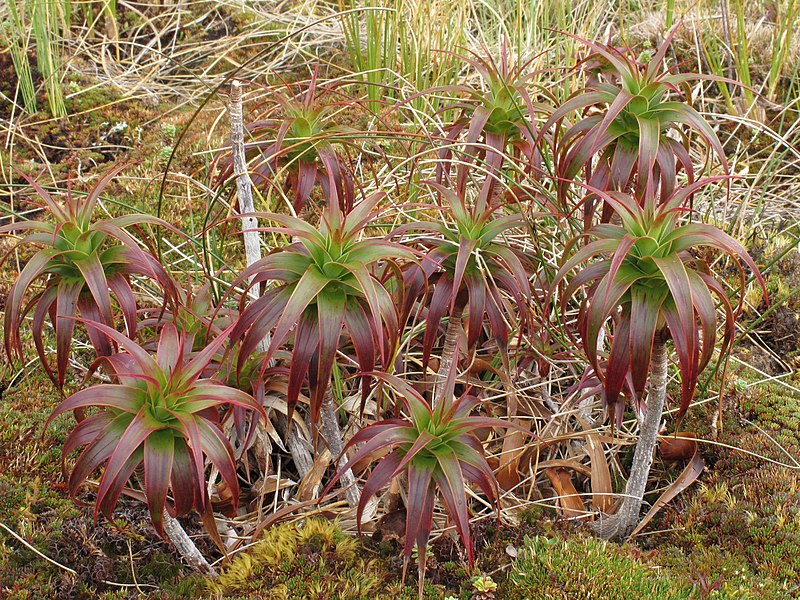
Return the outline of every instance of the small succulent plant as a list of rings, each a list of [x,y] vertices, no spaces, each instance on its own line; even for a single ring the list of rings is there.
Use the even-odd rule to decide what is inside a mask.
[[[66,411],[94,407],[101,409],[77,424],[66,440],[62,449],[62,462],[75,448],[84,447],[69,477],[68,488],[74,498],[80,487],[97,468],[104,465],[95,505],[95,514],[102,512],[109,519],[123,489],[139,467],[143,465],[143,486],[152,521],[157,531],[163,535],[163,513],[165,509],[174,516],[187,514],[192,508],[203,514],[210,508],[205,475],[205,456],[216,466],[232,495],[234,511],[239,499],[236,461],[229,441],[221,426],[220,408],[236,406],[264,415],[263,408],[248,394],[201,375],[227,337],[228,329],[190,359],[185,353],[186,340],[171,323],[163,326],[155,357],[115,330],[100,323],[87,322],[87,326],[113,339],[125,352],[99,358],[92,370],[103,364],[111,370],[117,382],[95,385],[72,394],[55,409],[45,425]],[[171,492],[172,502],[167,502],[167,492]]]
[[[2,226],[0,232],[30,231],[21,243],[39,248],[26,264],[9,291],[4,323],[4,342],[8,357],[22,356],[21,327],[24,316],[33,311],[32,331],[34,343],[38,356],[48,375],[60,389],[64,384],[76,322],[75,315],[115,327],[113,299],[118,303],[130,337],[135,336],[137,328],[137,303],[129,278],[134,275],[149,278],[161,287],[167,300],[175,301],[176,287],[171,277],[155,257],[141,247],[125,229],[142,222],[171,227],[160,219],[144,215],[128,215],[104,221],[93,221],[94,211],[103,190],[125,166],[120,166],[108,171],[86,196],[75,194],[68,188],[65,203],[60,203],[32,179],[25,177],[42,200],[50,221],[31,220]],[[44,324],[49,315],[56,339],[56,364],[54,370],[46,355],[44,345]],[[87,334],[99,355],[111,355],[112,347],[107,338],[90,328]],[[37,280],[44,280],[44,289],[30,295]]]
[[[376,194],[358,204],[349,214],[343,215],[335,206],[324,212],[318,229],[297,218],[280,215],[265,215],[282,226],[273,231],[296,237],[299,241],[269,255],[247,268],[238,281],[250,281],[251,286],[273,281],[280,282],[242,309],[232,333],[233,342],[241,341],[239,367],[254,351],[267,332],[272,332],[271,344],[264,358],[265,367],[281,345],[288,341],[293,331],[293,352],[289,375],[288,402],[291,415],[305,380],[310,388],[312,426],[318,421],[324,395],[330,384],[335,358],[343,331],[348,333],[360,370],[367,372],[374,370],[379,356],[386,366],[393,355],[398,335],[398,313],[394,302],[374,268],[413,257],[410,250],[386,239],[364,237],[364,229],[373,217],[377,206],[383,195]],[[369,389],[367,380],[362,385],[362,400],[366,399]],[[242,303],[246,302],[249,295],[243,294]]]
[[[384,373],[376,375],[393,390],[408,417],[386,419],[363,428],[350,439],[344,451],[361,444],[329,485],[329,490],[342,474],[355,464],[366,459],[379,461],[365,483],[357,510],[357,520],[359,527],[366,504],[385,484],[405,473],[408,482],[406,531],[404,553],[404,572],[416,547],[418,551],[419,584],[422,589],[435,500],[438,491],[448,514],[453,520],[466,550],[469,563],[473,565],[474,557],[469,524],[469,511],[466,490],[468,483],[476,484],[497,509],[499,493],[495,474],[485,459],[483,446],[475,434],[476,430],[489,427],[513,428],[507,421],[469,414],[481,403],[476,397],[466,394],[454,399],[455,369],[451,369],[442,401],[433,409],[409,383],[398,377]]]

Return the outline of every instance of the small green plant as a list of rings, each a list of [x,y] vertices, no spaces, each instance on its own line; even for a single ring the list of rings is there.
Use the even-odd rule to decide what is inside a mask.
[[[339,530],[336,523],[316,518],[309,518],[300,523],[283,523],[267,530],[261,539],[245,552],[237,554],[217,579],[208,581],[208,589],[218,597],[262,597],[272,600],[326,598],[348,600],[360,600],[371,597],[382,597],[385,574],[376,561],[367,561],[359,556],[357,541]]]
[[[276,214],[263,216],[283,226],[267,230],[296,237],[299,241],[271,254],[245,269],[237,281],[249,281],[251,286],[273,281],[280,282],[247,306],[248,294],[243,294],[240,316],[232,332],[232,341],[240,343],[238,369],[255,350],[267,332],[272,332],[271,343],[263,359],[264,368],[294,330],[292,362],[289,373],[288,402],[290,419],[303,384],[307,379],[311,394],[311,426],[318,422],[324,395],[329,388],[335,360],[343,330],[348,333],[359,369],[366,372],[374,370],[378,358],[387,366],[394,353],[399,333],[397,307],[376,270],[413,257],[410,250],[386,239],[362,237],[366,226],[376,215],[375,209],[384,195],[376,194],[364,200],[345,216],[334,203],[322,214],[318,229],[300,219]],[[369,393],[368,380],[362,383],[362,403]]]
[[[409,383],[398,377],[384,373],[376,375],[396,393],[408,417],[383,420],[363,428],[350,439],[344,451],[362,443],[329,485],[329,490],[342,474],[355,464],[366,459],[379,461],[367,479],[357,509],[357,520],[359,528],[366,503],[384,486],[404,472],[408,477],[406,513],[414,518],[406,518],[403,575],[415,548],[418,548],[419,592],[422,598],[428,543],[431,530],[436,493],[438,491],[464,545],[470,565],[474,564],[474,551],[471,540],[466,489],[468,483],[475,483],[499,512],[499,492],[494,473],[485,458],[483,446],[475,434],[476,429],[491,427],[514,427],[505,421],[469,414],[481,403],[476,397],[466,394],[454,399],[455,368],[450,371],[441,401],[433,409]]]
[[[671,339],[677,353],[681,376],[681,395],[679,419],[689,407],[700,373],[711,360],[716,339],[717,312],[712,294],[716,295],[724,309],[726,325],[722,353],[729,351],[733,341],[735,319],[741,310],[742,299],[735,312],[722,284],[713,277],[707,264],[689,251],[704,245],[729,255],[739,270],[741,290],[745,287],[745,272],[739,260],[750,268],[766,295],[763,279],[753,260],[741,245],[725,233],[713,226],[685,221],[683,208],[688,197],[710,180],[703,180],[687,187],[678,189],[665,203],[659,204],[653,195],[648,196],[642,206],[631,196],[623,193],[594,191],[618,216],[621,224],[601,223],[570,242],[565,254],[588,238],[594,238],[565,261],[555,278],[556,285],[573,269],[589,260],[601,256],[605,258],[590,264],[571,280],[562,293],[562,307],[581,287],[587,291],[578,316],[578,327],[584,352],[603,385],[603,399],[611,408],[619,425],[624,405],[618,399],[627,382],[632,399],[641,407],[649,369],[650,386],[642,428],[622,506],[615,516],[599,523],[598,530],[610,537],[627,535],[638,518],[666,395],[668,356],[665,343]],[[598,339],[602,328],[612,331],[611,347],[604,365],[600,362]]]
[[[177,133],[177,125],[170,123],[164,123],[161,127],[162,134],[169,140],[172,141],[175,137]]]
[[[585,88],[575,93],[554,111],[543,128],[547,131],[572,113],[597,106],[600,112],[590,112],[566,128],[563,134],[554,133],[556,172],[561,202],[570,210],[566,196],[571,184],[581,171],[585,171],[587,184],[595,189],[632,192],[639,201],[659,190],[662,202],[670,197],[678,185],[677,174],[682,168],[691,183],[696,173],[689,152],[689,137],[684,128],[695,131],[714,152],[727,173],[727,160],[721,143],[709,123],[689,104],[672,98],[680,86],[699,76],[694,74],[674,74],[662,70],[662,63],[676,30],[673,28],[647,64],[642,66],[625,53],[613,47],[583,41],[593,53],[582,62],[593,74]],[[589,198],[584,206],[586,229],[590,226],[594,210],[594,198]],[[613,212],[612,206],[604,205],[602,221],[607,221]]]
[[[487,318],[492,336],[497,340],[502,353],[506,353],[511,328],[518,318],[525,319],[531,296],[529,276],[532,270],[530,259],[505,238],[505,234],[526,224],[523,216],[512,211],[506,212],[503,204],[491,201],[486,192],[487,182],[475,202],[469,202],[466,194],[430,181],[428,185],[441,197],[442,222],[421,222],[408,226],[437,235],[423,238],[422,243],[429,249],[424,259],[407,270],[404,277],[405,297],[403,316],[409,315],[420,294],[431,287],[423,346],[423,364],[427,364],[443,318],[449,314],[449,327],[461,328],[461,315],[466,309],[469,314],[467,329],[467,347],[472,350],[478,342]],[[442,351],[445,363],[452,354],[449,348]],[[504,293],[514,300],[513,308],[504,301]]]
[[[661,600],[688,600],[692,597],[691,586],[668,573],[633,558],[621,547],[591,538],[576,538],[567,540],[551,539],[539,536],[531,538],[526,537],[518,557],[514,562],[508,581],[501,587],[499,596],[511,600],[537,598],[604,600],[619,598],[657,598]]]
[[[158,163],[163,166],[166,166],[169,162],[172,156],[174,149],[170,146],[162,146],[159,151],[157,157]]]
[[[415,561],[419,560],[419,547],[415,544],[412,551],[411,559]],[[425,559],[426,561],[434,558],[434,554],[431,548],[429,546],[425,552]]]
[[[471,584],[474,590],[481,593],[490,592],[495,592],[498,588],[497,583],[493,580],[491,576],[477,576],[472,579]]]
[[[247,130],[255,140],[246,144],[246,154],[254,160],[250,174],[256,186],[267,189],[277,183],[276,178],[280,172],[286,173],[282,188],[293,194],[292,204],[295,211],[301,211],[310,199],[315,186],[319,184],[328,202],[336,202],[345,212],[351,208],[355,200],[354,184],[346,157],[336,150],[335,146],[348,144],[347,133],[353,133],[348,128],[338,125],[333,117],[337,104],[323,100],[332,89],[318,90],[316,70],[307,88],[299,94],[287,93],[274,95],[274,99],[283,112],[279,117],[256,122],[247,126]],[[220,186],[233,176],[233,159],[229,155],[220,164],[220,172],[217,182]]]

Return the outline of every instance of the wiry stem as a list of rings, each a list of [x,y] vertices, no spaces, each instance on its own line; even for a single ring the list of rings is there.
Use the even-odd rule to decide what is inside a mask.
[[[654,343],[650,366],[650,387],[647,400],[645,417],[642,423],[630,473],[626,486],[624,499],[617,513],[610,517],[593,523],[597,535],[605,539],[626,538],[638,522],[649,473],[652,464],[666,396],[668,358],[665,342],[658,337]]]

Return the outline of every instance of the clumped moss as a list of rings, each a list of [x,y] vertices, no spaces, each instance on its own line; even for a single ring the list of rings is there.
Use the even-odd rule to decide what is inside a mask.
[[[694,584],[696,592],[691,598],[708,598],[718,600],[778,600],[791,597],[781,586],[769,578],[762,575],[758,570],[754,570],[735,548],[725,548],[714,546],[691,546],[683,549],[665,543],[660,546],[658,553],[658,561],[675,573],[688,578]]]
[[[623,598],[650,598],[662,600],[690,599],[692,586],[666,571],[642,562],[627,553],[623,547],[590,538],[574,538],[567,540],[538,536],[526,539],[507,581],[502,587],[498,596],[509,600],[538,599],[560,599],[609,600]]]
[[[386,575],[374,560],[365,560],[358,555],[359,544],[357,540],[342,533],[334,523],[319,519],[309,519],[300,524],[286,523],[268,530],[260,541],[245,553],[239,554],[216,580],[208,583],[209,589],[218,598],[298,599],[335,598],[343,600],[377,597]]]
[[[766,599],[795,597],[800,576],[800,492],[800,475],[797,470],[777,463],[793,464],[793,457],[800,456],[800,396],[785,387],[771,383],[754,385],[729,396],[720,439],[726,446],[704,447],[703,451],[710,468],[702,484],[679,499],[676,506],[664,512],[659,528],[672,532],[660,539],[659,550],[667,563],[696,579],[721,580],[721,590],[729,590],[736,597]]]

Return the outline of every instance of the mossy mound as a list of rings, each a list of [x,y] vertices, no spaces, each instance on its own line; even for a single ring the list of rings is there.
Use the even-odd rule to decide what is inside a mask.
[[[239,554],[216,580],[209,583],[209,589],[217,598],[255,598],[267,600],[289,599],[336,598],[342,600],[353,600],[381,596],[385,574],[376,561],[364,559],[358,555],[359,541],[339,531],[335,523],[320,519],[308,519],[299,524],[285,523],[268,530],[260,541],[245,553]]]
[[[800,395],[785,386],[761,383],[738,393],[729,400],[720,440],[726,446],[705,446],[703,451],[710,465],[709,473],[695,490],[679,498],[677,504],[665,512],[658,528],[671,532],[660,539],[660,553],[666,563],[698,580],[719,581],[721,589],[737,590],[741,598],[793,598],[800,592],[800,503],[800,473],[794,460],[800,455]]]
[[[608,543],[589,537],[577,537],[566,540],[538,536],[533,538],[528,538],[512,568],[509,578],[501,588],[499,597],[510,600],[539,599],[560,599],[609,600],[623,598],[650,598],[662,600],[687,599],[691,597],[692,586],[666,571],[638,560],[627,547]]]

